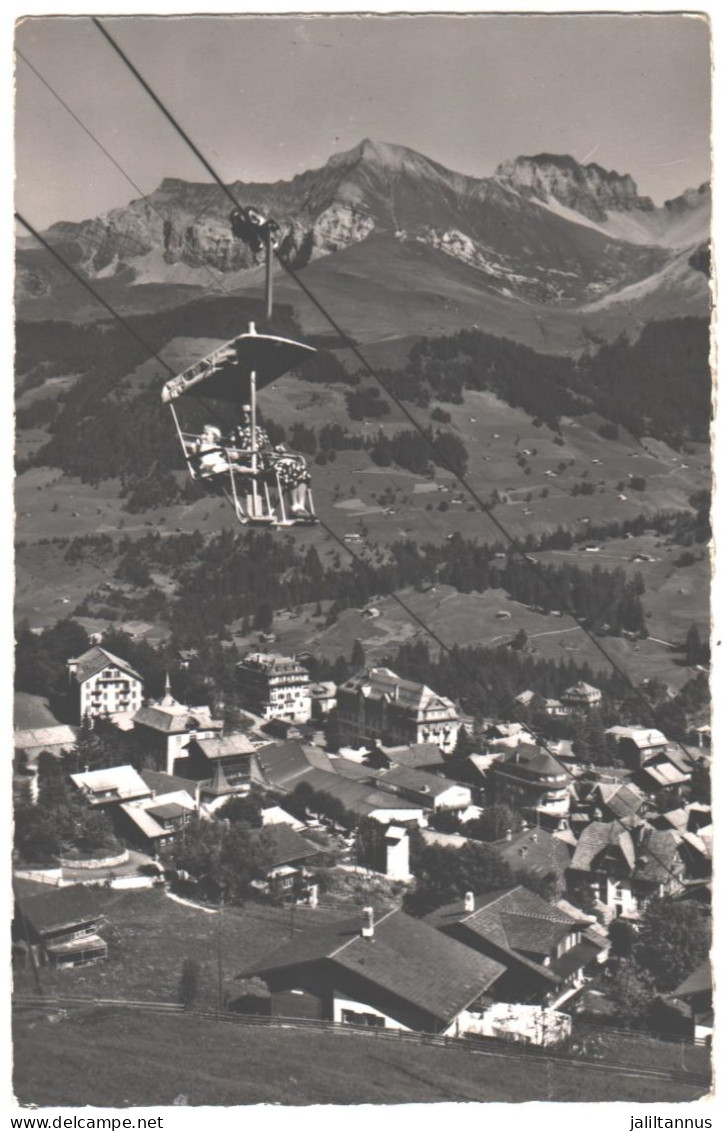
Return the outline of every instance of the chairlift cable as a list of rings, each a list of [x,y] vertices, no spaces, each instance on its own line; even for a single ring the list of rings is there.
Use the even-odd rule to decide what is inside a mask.
[[[75,270],[35,229],[17,210],[14,217],[66,268],[143,347],[150,355],[155,357],[174,377],[174,372],[160,356],[133,328],[124,317],[117,312],[110,303],[102,297],[88,281],[82,278]],[[442,639],[398,594],[392,592],[388,595],[399,605],[410,619],[414,620],[445,653],[451,656],[455,655],[455,648],[445,643]],[[354,553],[338,534],[322,519],[318,519],[318,523],[337,544],[358,564],[368,572],[374,575],[372,567],[365,559]],[[554,760],[559,760],[544,739],[537,735],[526,721],[518,717],[517,720],[538,746],[542,747]],[[648,852],[674,879],[678,879],[665,862],[659,859],[652,851]],[[483,688],[489,693],[489,685],[482,684]]]
[[[433,440],[401,400],[389,387],[356,345],[291,266],[276,251],[276,256],[283,269],[309,299],[349,349],[419,433],[431,451],[435,462],[455,478],[464,488],[480,510],[487,516],[509,544],[512,550],[528,564],[539,567],[539,563],[532,559],[463,475],[440,455]],[[131,72],[163,115],[192,151],[203,166],[219,186],[237,210],[241,207],[229,188],[186,131],[175,118],[97,17],[91,17],[94,24]],[[611,667],[629,687],[650,718],[656,721],[656,709],[634,682],[629,674],[605,648],[572,608],[554,583],[538,568],[537,573],[547,591],[553,595]],[[680,743],[684,751],[690,756],[685,746]]]
[[[77,124],[109,160],[142,199],[147,199],[148,195],[133,179],[113,155],[75,112],[52,85],[29,60],[17,46],[16,53]],[[202,266],[215,283],[228,293],[228,289],[225,285],[221,274],[215,272],[206,262]],[[83,240],[100,248],[104,246],[85,235],[74,234],[73,239]],[[207,210],[208,204],[203,209],[192,217],[190,224],[196,224]],[[154,204],[150,204],[154,211],[162,220],[167,219]],[[188,246],[188,237],[184,232],[183,245]],[[121,237],[130,245],[130,240],[126,237]],[[118,239],[118,232],[114,237]]]

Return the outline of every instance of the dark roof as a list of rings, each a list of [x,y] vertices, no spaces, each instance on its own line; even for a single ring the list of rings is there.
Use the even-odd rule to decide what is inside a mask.
[[[709,957],[698,967],[677,987],[671,992],[671,996],[681,998],[712,991],[712,973],[710,959]]]
[[[154,806],[146,806],[145,811],[157,819],[172,819],[186,814],[190,811],[185,807],[176,802],[162,802]]]
[[[584,935],[581,942],[562,954],[559,958],[555,958],[551,961],[550,968],[558,977],[562,979],[597,959],[604,945]]]
[[[635,837],[621,821],[606,822],[592,822],[582,832],[570,867],[579,871],[594,871],[600,857],[608,847],[614,846],[618,848],[630,871],[639,880],[656,884],[665,883],[682,872],[682,864],[678,851],[678,838],[672,831],[647,828],[636,830]]]
[[[526,743],[522,743],[506,753],[492,765],[492,772],[504,771],[511,772],[518,772],[531,778],[546,777],[561,777],[568,781],[571,776],[563,764],[542,748]]]
[[[190,708],[177,704],[172,708],[165,708],[162,703],[156,703],[139,709],[135,714],[133,720],[135,725],[143,725],[166,734],[178,734],[193,730],[222,730],[222,723],[211,718],[207,708]]]
[[[195,745],[199,747],[207,759],[214,760],[242,756],[248,756],[254,753],[255,748],[245,733],[237,733],[221,737],[215,737],[195,740]]]
[[[456,783],[433,773],[429,773],[403,765],[397,765],[379,773],[377,777],[381,787],[388,783],[421,794],[425,794],[432,799],[440,796],[452,788]]]
[[[593,871],[599,856],[610,846],[618,847],[631,872],[635,870],[635,849],[631,833],[617,821],[607,823],[603,822],[592,822],[582,830],[570,867],[579,871]]]
[[[373,940],[361,938],[359,919],[347,920],[313,932],[304,932],[264,962],[237,975],[243,978],[326,959],[334,966],[352,972],[392,995],[409,1003],[444,1023],[448,1023],[463,1009],[483,993],[505,971],[503,965],[436,931],[426,923],[412,918],[399,909],[382,916],[375,927]]]
[[[25,920],[40,934],[96,919],[100,916],[97,895],[82,885],[74,885],[64,888],[58,888],[36,895],[29,899],[22,898],[18,899],[18,907]]]
[[[332,764],[333,768],[333,772],[343,777],[363,782],[375,786],[379,772],[371,768],[363,762],[356,762],[346,757],[342,756],[333,760]]]
[[[523,868],[541,875],[552,873],[560,877],[569,866],[573,853],[572,846],[545,829],[528,829],[512,836],[511,840],[500,840],[493,843],[494,850],[505,859],[513,872]]]
[[[542,965],[528,958],[524,952],[549,956],[559,941],[572,931],[581,929],[579,921],[520,885],[476,897],[475,911],[465,911],[463,901],[441,907],[426,917],[427,922],[441,930],[454,926],[475,938],[485,941],[548,979],[556,980],[554,969]]]
[[[362,816],[367,816],[377,809],[383,808],[396,810],[405,809],[412,811],[420,811],[422,807],[393,793],[376,788],[374,781],[361,781],[320,769],[310,768],[309,772],[299,779],[310,785],[313,790],[325,792],[336,798],[350,811]]]
[[[447,760],[438,746],[432,743],[422,743],[408,746],[394,747],[382,747],[382,752],[394,765],[417,769],[432,766],[444,765]]]
[[[280,824],[252,830],[249,837],[256,842],[261,842],[263,847],[268,850],[269,862],[269,867],[276,867],[297,860],[303,859],[315,855],[320,851],[318,847],[298,834],[289,825]]]
[[[601,802],[615,817],[619,819],[636,814],[641,807],[646,803],[647,799],[643,791],[633,784],[628,783],[620,784],[601,783],[596,784],[596,790]]]
[[[198,787],[198,783],[192,780],[183,778],[176,775],[171,775],[164,772],[147,769],[142,769],[139,776],[150,790],[160,794],[183,790],[195,801]]]
[[[115,666],[139,680],[143,678],[126,661],[116,656],[100,646],[94,646],[80,656],[67,662],[77,664],[75,677],[80,683],[97,674],[109,665]]]
[[[29,692],[14,692],[13,708],[14,726],[18,729],[30,729],[60,726],[60,720],[55,717],[49,706],[47,699]]]
[[[285,742],[268,744],[257,749],[257,760],[260,770],[270,785],[282,788],[293,789],[298,780],[304,777],[314,767],[330,770],[333,764],[324,751],[311,745],[306,745],[299,741],[292,740]]]
[[[679,855],[679,842],[676,834],[671,831],[663,831],[651,828],[644,831],[640,844],[637,858],[636,877],[651,883],[665,883],[682,873],[682,862]]]

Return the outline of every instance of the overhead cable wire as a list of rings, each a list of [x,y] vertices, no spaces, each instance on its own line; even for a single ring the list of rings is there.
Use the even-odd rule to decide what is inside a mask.
[[[88,281],[83,279],[75,270],[36,230],[17,210],[14,218],[57,259],[70,273],[135,339],[150,355],[156,358],[173,377],[175,372],[158,353],[129,323],[113,306],[102,297]],[[455,648],[449,645],[399,595],[392,591],[388,595],[405,612],[407,616],[420,626],[437,645],[447,654],[455,658],[459,653]],[[347,554],[355,562],[375,578],[373,567],[363,558],[355,553],[327,523],[320,519],[319,524],[326,532]],[[517,720],[538,746],[543,748],[559,765],[559,760],[546,741],[536,734],[525,719],[518,716]],[[678,878],[669,866],[648,848],[648,852],[677,882]],[[490,685],[480,681],[484,690],[490,695]]]
[[[167,218],[148,198],[148,194],[141,188],[113,155],[52,85],[23,53],[17,46],[15,51],[25,64],[84,132],[115,167],[141,198],[149,202],[152,209],[164,223]],[[214,272],[208,263],[199,264],[214,282],[224,290],[228,292],[221,275]],[[190,219],[190,225],[197,224],[210,205],[206,205]],[[75,233],[73,239],[85,239],[91,244],[95,242],[87,236]],[[127,239],[130,247],[131,241],[120,233],[115,233],[115,238]],[[188,248],[188,237],[184,234],[182,243]],[[102,244],[96,243],[97,247],[102,248]]]
[[[77,282],[87,290],[136,340],[146,351],[157,359],[171,376],[176,376],[176,372],[135,329],[124,316],[114,309],[112,305],[69,263],[63,257],[29,222],[22,214],[16,211],[14,215],[16,220],[75,278]]]
[[[168,218],[149,200],[147,195],[121,164],[46,78],[20,50],[16,49],[19,56],[62,107],[108,159],[131,186],[143,199],[147,200],[154,212],[164,221]],[[225,284],[222,275],[213,271],[209,264],[201,264],[211,279],[215,283],[227,294],[231,293]],[[83,241],[101,250],[105,250],[105,245],[87,234],[76,232],[71,238],[76,241]],[[127,247],[137,252],[137,243],[121,233],[115,232],[114,239],[124,241]],[[208,208],[208,203],[201,211],[195,214],[190,223],[195,225]],[[399,489],[388,473],[385,477],[390,488],[395,491]],[[427,527],[435,533],[434,526],[427,515],[422,512]],[[183,244],[188,247],[188,237],[184,234]]]
[[[529,565],[535,567],[540,565],[525,552],[516,539],[460,471],[440,454],[433,438],[419,423],[413,414],[368,361],[355,343],[296,272],[277,252],[277,259],[283,269],[308,298],[366,370],[398,408],[422,438],[432,453],[435,462],[455,478],[518,555]],[[184,128],[180,124],[99,19],[91,17],[95,26],[122,60],[172,127],[179,135],[236,208],[240,206],[233,193]],[[547,590],[571,617],[610,666],[626,684],[644,708],[649,717],[656,721],[656,710],[627,672],[605,648],[577,614],[547,575],[538,569],[537,575]]]

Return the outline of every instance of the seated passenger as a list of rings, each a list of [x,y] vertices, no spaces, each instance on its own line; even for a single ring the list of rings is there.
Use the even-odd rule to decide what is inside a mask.
[[[286,452],[281,444],[271,452],[271,464],[278,474],[281,486],[289,491],[291,500],[291,513],[296,516],[311,516],[308,491],[311,479],[305,460],[301,455]]]
[[[228,470],[229,464],[222,446],[222,436],[220,428],[207,424],[193,446],[192,453],[198,457],[198,464],[200,472],[203,477],[213,476]]]
[[[251,412],[250,406],[244,405],[242,411],[242,419],[240,424],[231,434],[229,438],[230,444],[240,453],[251,453],[253,445],[252,441]],[[256,452],[262,455],[266,455],[273,449],[266,430],[257,423],[255,431],[255,444]]]

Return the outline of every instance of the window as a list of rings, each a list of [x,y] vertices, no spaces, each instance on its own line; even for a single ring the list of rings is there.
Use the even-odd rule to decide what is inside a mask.
[[[385,1027],[385,1019],[379,1015],[363,1012],[359,1012],[348,1009],[342,1009],[342,1019],[343,1023],[373,1027]]]

